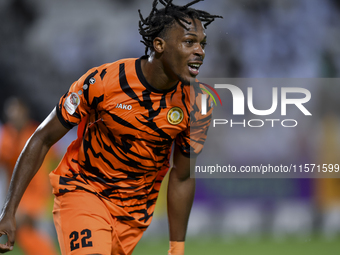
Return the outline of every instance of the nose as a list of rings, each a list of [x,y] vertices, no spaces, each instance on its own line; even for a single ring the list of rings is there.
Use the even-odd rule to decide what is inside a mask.
[[[197,44],[199,45],[197,46],[194,53],[195,55],[200,57],[202,61],[204,59],[205,55],[205,51],[201,44]]]

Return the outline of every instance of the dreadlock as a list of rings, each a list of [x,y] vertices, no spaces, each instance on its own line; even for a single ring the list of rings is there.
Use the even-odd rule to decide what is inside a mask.
[[[184,28],[187,29],[185,24],[192,24],[185,18],[198,19],[203,23],[205,29],[216,18],[222,18],[222,16],[212,15],[207,12],[200,10],[198,10],[188,7],[194,4],[204,0],[195,0],[183,6],[174,5],[172,0],[154,0],[151,11],[148,17],[144,19],[139,9],[138,11],[140,19],[139,24],[139,33],[141,34],[142,38],[141,42],[146,46],[145,51],[145,55],[147,55],[148,50],[152,51],[153,47],[153,40],[158,36],[162,36],[165,30],[175,21]],[[158,2],[162,4],[165,7],[161,9],[157,9]]]

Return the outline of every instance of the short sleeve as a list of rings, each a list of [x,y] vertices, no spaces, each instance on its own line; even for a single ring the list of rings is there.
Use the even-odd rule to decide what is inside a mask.
[[[201,115],[201,100],[200,102],[201,97],[197,95],[194,106],[191,108],[189,125],[186,130],[182,131],[176,138],[176,143],[179,147],[183,155],[189,157],[195,157],[199,155],[203,148],[211,121],[213,109],[212,100],[209,96],[208,101],[207,115]]]
[[[100,69],[98,68],[91,69],[78,80],[73,83],[70,88],[68,92],[60,98],[59,102],[56,108],[58,117],[60,121],[66,128],[70,129],[75,126],[79,124],[84,117],[88,115],[91,111],[95,111],[100,110],[103,104],[104,98],[104,86],[100,74]]]

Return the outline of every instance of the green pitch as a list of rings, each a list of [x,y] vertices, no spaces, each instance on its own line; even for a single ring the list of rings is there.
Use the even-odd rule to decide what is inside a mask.
[[[186,242],[186,251],[185,255],[262,255],[310,255],[321,255],[319,254],[335,255],[340,254],[340,239],[328,241],[318,238],[310,238],[312,239],[301,242],[297,241],[284,242],[278,243],[271,240],[263,240],[256,242],[243,242],[239,241],[234,243],[227,243],[220,239],[205,241],[207,240],[191,239]],[[133,254],[136,255],[167,255],[168,245],[168,240],[161,240],[153,241],[149,238],[143,238],[137,246]],[[25,255],[20,249],[20,248],[15,245],[15,250],[8,255]]]
[[[318,255],[322,254],[333,255],[340,254],[340,239],[332,241],[327,241],[319,239],[314,240],[310,240],[303,242],[294,241],[277,243],[269,240],[264,240],[252,243],[246,242],[227,243],[220,240],[211,241],[197,240],[191,240],[186,242],[186,246],[185,255],[251,255],[288,255]],[[154,243],[150,240],[142,240],[135,249],[134,254],[139,255],[167,255],[168,243],[166,240],[160,242]]]

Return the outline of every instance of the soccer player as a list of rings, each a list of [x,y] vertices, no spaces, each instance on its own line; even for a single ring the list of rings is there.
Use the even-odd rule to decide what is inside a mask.
[[[51,188],[48,182],[48,171],[50,171],[48,166],[51,162],[53,157],[53,148],[45,158],[44,164],[40,168],[39,172],[35,175],[26,189],[19,206],[17,213],[17,225],[16,238],[25,255],[36,255],[40,254],[49,255],[53,255],[57,254],[53,241],[50,236],[40,231],[37,227],[41,218],[45,212],[51,195],[49,192]],[[12,97],[5,101],[4,108],[4,113],[6,120],[0,135],[0,171],[4,170],[8,173],[7,176],[11,175],[18,157],[26,142],[36,129],[38,125],[30,119],[28,106],[20,98]],[[5,187],[8,187],[6,182]]]
[[[197,76],[205,55],[206,36],[204,28],[219,16],[189,7],[200,0],[193,1],[185,6],[174,5],[171,0],[159,0],[165,8],[157,9],[158,0],[154,0],[151,14],[145,20],[140,13],[139,30],[146,48],[146,55],[138,59],[125,59],[93,68],[72,84],[69,90],[60,100],[56,107],[37,129],[23,150],[15,167],[8,194],[0,219],[0,234],[6,234],[9,242],[0,245],[0,253],[12,250],[15,237],[15,213],[22,195],[31,179],[38,170],[49,148],[73,127],[78,125],[78,138],[70,144],[60,164],[50,175],[55,200],[53,213],[55,225],[62,254],[131,254],[151,220],[161,182],[170,166],[169,161],[173,144],[173,166],[170,173],[168,188],[168,214],[170,234],[170,245],[169,254],[174,255],[184,254],[184,244],[188,220],[195,192],[195,180],[190,177],[190,164],[194,164],[196,155],[202,150],[211,117],[212,108],[208,107],[206,116],[200,114],[201,85],[197,83],[191,86],[190,79]]]

